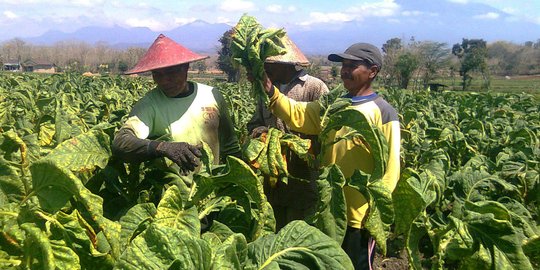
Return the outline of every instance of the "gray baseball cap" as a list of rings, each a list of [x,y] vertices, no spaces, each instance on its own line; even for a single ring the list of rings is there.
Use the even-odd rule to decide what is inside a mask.
[[[328,55],[328,60],[335,62],[341,62],[345,59],[357,61],[367,61],[378,66],[379,70],[381,69],[383,61],[382,55],[379,49],[373,45],[368,43],[355,43],[346,49],[344,53],[332,54]]]

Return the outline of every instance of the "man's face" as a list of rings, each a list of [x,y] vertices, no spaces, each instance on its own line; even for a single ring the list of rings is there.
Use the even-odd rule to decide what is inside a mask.
[[[283,84],[288,83],[287,78],[287,69],[289,68],[287,64],[277,63],[265,63],[264,66],[266,72],[269,79],[274,83],[278,83]]]
[[[161,91],[168,97],[174,97],[185,91],[186,86],[187,82],[187,72],[189,68],[189,64],[184,64],[180,65],[154,70],[152,70],[152,76],[154,81],[158,86]]]
[[[344,86],[350,93],[354,94],[363,89],[370,84],[372,79],[375,77],[377,69],[376,66],[369,67],[367,63],[360,61],[356,61],[344,59],[342,63],[341,73],[340,73]]]

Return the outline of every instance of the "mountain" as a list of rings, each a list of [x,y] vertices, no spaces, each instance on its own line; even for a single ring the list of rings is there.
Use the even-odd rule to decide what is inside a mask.
[[[515,19],[511,15],[487,5],[475,3],[461,4],[448,1],[417,0],[413,1],[403,0],[395,0],[399,7],[399,13],[391,17],[382,17],[370,16],[358,21],[330,24],[330,23],[305,26],[291,26],[286,29],[291,38],[306,55],[322,55],[338,51],[342,51],[351,44],[357,42],[369,42],[381,47],[387,40],[397,37],[407,41],[413,38],[418,41],[424,41],[428,40],[447,43],[449,47],[465,38],[481,38],[489,42],[504,40],[517,43],[523,43],[527,41],[536,41],[540,36],[540,28],[538,24]],[[93,44],[97,42],[105,42],[111,46],[118,48],[126,48],[132,46],[147,48],[161,32],[185,46],[199,53],[214,54],[220,47],[219,39],[231,26],[219,23],[213,24],[199,20],[168,31],[158,32],[145,28],[124,28],[119,26],[107,27],[85,27],[71,33],[67,33],[56,31],[50,31],[40,36],[31,38],[23,38],[24,41],[34,44],[52,45],[56,42],[64,40],[78,40]]]
[[[161,33],[189,48],[202,53],[215,53],[220,46],[219,39],[225,31],[231,28],[228,24],[212,24],[200,20],[178,27],[169,31],[156,32],[144,27],[132,28],[126,28],[118,26],[108,27],[85,27],[71,33],[67,33],[58,31],[49,31],[39,37],[23,38],[25,42],[38,45],[52,45],[56,42],[74,40],[94,44],[100,42],[104,42],[116,48],[124,49],[132,46],[148,48],[157,37]]]

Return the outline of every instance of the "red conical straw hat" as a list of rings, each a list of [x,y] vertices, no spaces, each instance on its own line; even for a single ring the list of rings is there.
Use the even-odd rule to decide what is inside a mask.
[[[145,54],[131,70],[124,73],[127,74],[131,74],[140,73],[162,68],[188,63],[208,58],[208,56],[199,55],[175,42],[162,34],[160,34]]]
[[[273,56],[266,58],[265,62],[270,63],[277,63],[294,64],[302,66],[309,66],[309,61],[292,40],[286,35],[282,38],[282,42],[286,50],[286,54]]]

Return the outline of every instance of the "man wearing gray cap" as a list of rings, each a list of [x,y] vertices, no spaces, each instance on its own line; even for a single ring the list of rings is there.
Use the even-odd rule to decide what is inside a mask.
[[[397,111],[372,89],[372,83],[382,67],[382,55],[377,47],[367,43],[357,43],[352,45],[343,53],[329,55],[328,60],[342,63],[341,78],[345,87],[349,92],[345,97],[352,99],[352,108],[362,113],[371,124],[380,128],[388,143],[388,160],[387,167],[382,180],[390,191],[394,190],[400,175],[400,126]],[[365,197],[355,189],[345,185],[344,190],[347,207],[347,221],[348,225],[342,247],[350,257],[356,269],[371,269],[372,260],[374,256],[374,242],[367,231],[363,227],[369,206]],[[270,99],[269,107],[275,115],[281,119],[293,130],[308,134],[317,134],[321,132],[320,119],[320,105],[316,102],[297,102],[280,93],[272,84],[271,80],[267,78],[264,84]],[[340,140],[336,143],[322,144],[329,145],[322,165],[337,164],[346,178],[350,178],[357,169],[369,174],[373,172],[375,160],[369,150],[371,148],[361,140]],[[345,136],[349,131],[348,127],[343,127],[326,140],[333,142],[335,138]]]

